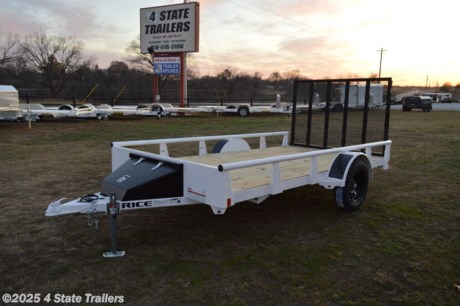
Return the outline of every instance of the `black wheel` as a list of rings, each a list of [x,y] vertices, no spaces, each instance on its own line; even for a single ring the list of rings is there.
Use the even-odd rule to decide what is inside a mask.
[[[366,159],[362,158],[357,158],[353,163],[347,175],[345,185],[344,187],[335,187],[335,196],[337,205],[342,209],[346,211],[353,211],[359,209],[363,203],[365,199],[367,194],[368,186],[370,175],[370,167],[369,163]]]
[[[246,107],[240,107],[237,112],[240,117],[245,117],[249,115],[249,109]]]
[[[332,111],[341,112],[343,111],[343,105],[341,104],[336,104],[332,109]]]

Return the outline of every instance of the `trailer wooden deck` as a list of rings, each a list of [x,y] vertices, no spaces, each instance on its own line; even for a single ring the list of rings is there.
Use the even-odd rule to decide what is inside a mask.
[[[261,149],[253,149],[248,151],[225,153],[210,154],[206,155],[181,157],[179,159],[190,161],[216,167],[221,164],[259,159],[264,158],[315,151],[317,149],[293,146],[282,147],[280,146]],[[230,171],[230,177],[233,191],[238,191],[267,185],[271,183],[272,175],[272,168],[270,164],[265,165],[249,167]],[[285,181],[296,178],[309,175],[310,174],[311,158],[304,158],[295,160],[280,162],[280,168],[281,180]],[[318,172],[324,172],[329,170],[329,168],[337,154],[322,155],[317,157],[318,161]]]

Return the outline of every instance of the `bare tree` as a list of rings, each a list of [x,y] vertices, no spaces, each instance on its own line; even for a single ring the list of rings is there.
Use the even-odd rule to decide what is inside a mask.
[[[301,74],[300,70],[295,69],[288,72],[284,72],[283,74],[283,78],[290,81],[300,79],[305,79],[305,77]]]
[[[142,54],[140,51],[140,37],[136,37],[138,38],[130,42],[130,45],[124,51],[128,54],[124,59],[136,68],[148,72],[153,72],[153,62],[152,58],[150,54]],[[193,56],[191,53],[187,53],[187,75],[189,79],[197,79],[199,76],[198,70],[193,60]],[[169,79],[172,77],[167,76],[163,76],[163,78]]]
[[[140,51],[140,37],[136,38],[138,39],[132,40],[130,44],[124,51],[128,54],[124,59],[136,68],[149,74],[153,74],[153,59],[151,54],[142,54]],[[167,81],[174,78],[169,75],[162,75],[158,77],[159,83],[159,90],[161,91],[164,87]]]
[[[237,85],[242,79],[244,77],[243,74],[239,73],[237,68],[233,67],[226,67],[223,71],[217,74],[217,77],[220,82],[226,98],[231,98],[234,91]]]
[[[19,40],[19,36],[16,34],[8,33],[6,37],[6,41],[4,43],[0,40],[0,65],[3,65],[13,61],[17,58],[17,48]]]
[[[282,78],[281,74],[277,71],[275,71],[271,73],[268,79],[269,80],[274,82],[278,82],[283,79]]]
[[[72,38],[67,38],[60,36],[49,36],[45,33],[40,32],[36,32],[27,36],[19,44],[19,49],[22,55],[26,60],[29,66],[41,75],[45,84],[49,89],[53,95],[57,94],[62,91],[67,80],[84,62],[82,53],[83,47],[83,42]]]
[[[152,58],[150,54],[142,54],[140,51],[140,37],[138,37],[138,38],[132,41],[131,42],[129,46],[125,49],[126,54],[127,54],[125,59],[132,65],[137,68],[144,71],[148,72],[152,72],[153,70],[153,62]]]
[[[270,81],[274,83],[275,85],[275,89],[278,89],[279,84],[282,79],[282,75],[277,71],[275,71],[271,73],[268,79]]]
[[[259,88],[260,86],[261,80],[262,82],[262,77],[263,75],[259,72],[255,72],[252,77],[252,80],[254,89]]]

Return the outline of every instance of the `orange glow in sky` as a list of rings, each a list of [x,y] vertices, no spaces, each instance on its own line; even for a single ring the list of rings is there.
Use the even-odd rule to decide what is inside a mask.
[[[454,85],[460,82],[460,44],[457,17],[460,11],[460,2],[448,0],[426,1],[400,0],[289,0],[285,1],[263,0],[204,0],[200,2],[200,51],[192,56],[200,75],[214,75],[229,66],[250,73],[260,72],[265,79],[275,70],[281,73],[297,70],[306,77],[314,78],[354,76],[358,75],[366,77],[379,72],[380,48],[384,48],[382,67],[382,77],[392,77],[396,85],[424,85],[428,81],[431,86],[448,82]],[[0,34],[11,32],[24,36],[36,30],[77,38],[85,42],[85,53],[94,58],[99,67],[106,67],[114,60],[124,60],[126,46],[139,35],[139,8],[183,3],[183,1],[153,0],[148,1],[140,0],[123,1],[119,0],[46,0],[36,1],[18,0],[12,1],[0,0]]]

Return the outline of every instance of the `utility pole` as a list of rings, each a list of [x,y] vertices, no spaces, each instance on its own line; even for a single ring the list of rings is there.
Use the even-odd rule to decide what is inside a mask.
[[[384,50],[382,47],[379,51],[378,49],[377,52],[380,52],[380,59],[379,72],[378,76],[380,79],[381,75],[381,70],[382,64],[383,52],[385,52],[389,50]]]

